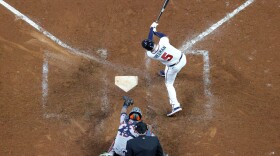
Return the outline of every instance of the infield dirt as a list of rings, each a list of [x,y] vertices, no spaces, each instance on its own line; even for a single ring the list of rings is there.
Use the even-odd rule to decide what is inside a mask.
[[[157,0],[95,1],[86,0],[72,1],[58,0],[54,1],[42,0],[33,0],[25,1],[7,0],[5,1],[65,43],[96,59],[87,59],[73,54],[68,50],[60,46],[0,5],[0,155],[97,155],[109,148],[116,134],[124,95],[132,97],[136,105],[142,109],[145,122],[151,124],[165,151],[172,156],[225,155],[280,155],[280,72],[279,68],[280,30],[280,4],[278,0],[257,0],[192,47],[192,50],[208,50],[210,65],[210,86],[211,96],[204,96],[203,68],[204,64],[203,57],[199,55],[187,55],[187,64],[179,74],[175,82],[178,99],[184,110],[174,117],[167,119],[166,114],[170,109],[164,79],[155,74],[165,66],[152,60],[147,68],[145,53],[140,42],[147,37],[150,24],[157,18],[162,2]],[[195,0],[171,0],[160,20],[157,30],[168,35],[171,43],[178,48],[210,27],[245,2],[244,0],[223,1],[211,0],[207,1]],[[127,93],[114,86],[114,77],[126,75],[139,76],[139,85]],[[44,65],[48,68],[47,72],[41,71]],[[48,85],[43,91],[43,83]]]

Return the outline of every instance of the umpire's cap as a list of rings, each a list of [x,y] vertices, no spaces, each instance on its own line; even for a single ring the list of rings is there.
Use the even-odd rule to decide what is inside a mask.
[[[142,122],[138,122],[135,126],[135,130],[140,134],[145,134],[145,133],[148,129],[147,124],[141,121]]]

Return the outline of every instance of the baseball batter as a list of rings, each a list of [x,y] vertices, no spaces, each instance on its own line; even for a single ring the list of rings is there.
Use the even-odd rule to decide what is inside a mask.
[[[171,112],[167,114],[167,116],[171,116],[178,112],[182,110],[180,103],[178,102],[175,89],[173,85],[177,75],[180,71],[186,64],[186,57],[184,53],[172,46],[169,42],[169,38],[164,34],[156,31],[156,28],[158,24],[159,23],[153,22],[150,28],[149,34],[148,35],[148,39],[146,39],[142,41],[142,45],[147,51],[146,53],[148,57],[149,57],[155,60],[159,61],[165,65],[165,69],[164,71],[160,71],[160,75],[165,77],[165,84],[168,92],[169,100],[170,103],[172,107],[172,111]],[[155,44],[153,40],[153,35],[155,35],[160,38],[159,43]]]

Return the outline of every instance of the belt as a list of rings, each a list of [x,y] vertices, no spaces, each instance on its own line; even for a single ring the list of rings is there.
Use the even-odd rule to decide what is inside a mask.
[[[181,56],[178,62],[174,64],[168,66],[168,67],[172,67],[178,64],[182,58],[183,54],[181,54]]]

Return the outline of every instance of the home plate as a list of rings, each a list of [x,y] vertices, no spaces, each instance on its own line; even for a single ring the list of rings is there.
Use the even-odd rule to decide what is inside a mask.
[[[117,86],[126,92],[127,92],[133,88],[138,84],[138,76],[115,76],[115,85]]]

